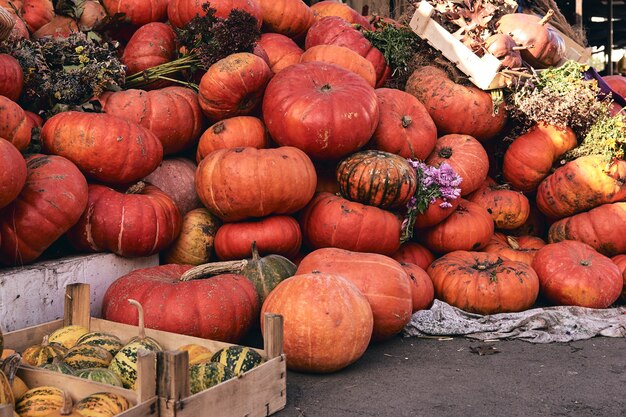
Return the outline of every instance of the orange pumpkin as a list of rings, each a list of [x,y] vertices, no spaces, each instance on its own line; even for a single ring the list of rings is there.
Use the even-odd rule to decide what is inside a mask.
[[[316,45],[308,49],[301,55],[300,60],[302,63],[314,61],[319,61],[337,65],[360,76],[368,82],[372,87],[376,87],[376,74],[373,65],[366,59],[357,53],[346,47],[334,45]]]
[[[136,26],[142,26],[153,22],[157,22],[165,20],[167,12],[169,0],[102,0],[103,5],[110,16],[120,13],[124,14],[123,19]]]
[[[367,30],[372,30],[372,27],[367,17],[361,15],[354,9],[347,4],[334,1],[325,0],[315,3],[310,7],[313,12],[316,20],[318,20],[326,16],[338,16],[350,23],[359,25]]]
[[[263,48],[267,55],[269,60],[269,65],[273,73],[276,74],[286,67],[300,62],[300,58],[304,51],[290,38],[284,35],[276,33],[263,33],[257,44]]]
[[[24,3],[21,9],[22,11],[22,18],[25,22],[30,33],[36,32],[40,28],[51,21],[55,15],[54,7],[51,0],[24,0]]]
[[[261,28],[262,17],[259,2],[254,0],[222,0],[218,1],[200,0],[169,0],[168,3],[167,13],[169,22],[174,26],[178,28],[182,28],[196,16],[205,16],[206,12],[203,7],[205,4],[209,4],[211,8],[215,9],[215,16],[219,18],[227,18],[230,13],[233,9],[238,9],[246,12],[256,18],[259,26]]]
[[[6,97],[0,95],[0,137],[12,143],[18,150],[22,151],[29,145],[31,138],[31,126],[27,117],[24,111],[18,104]]]
[[[293,38],[298,38],[306,34],[309,29],[315,21],[313,12],[307,4],[300,0],[259,0],[263,25],[263,32],[267,32],[278,33]]]
[[[414,264],[401,262],[401,265],[407,273],[411,285],[412,307],[412,312],[430,308],[434,300],[434,288],[432,280],[425,270]]]
[[[73,33],[79,32],[79,29],[74,19],[61,15],[55,15],[49,22],[42,26],[32,34],[32,38],[36,39],[40,39],[44,37],[67,38]]]
[[[214,151],[220,149],[227,149],[240,147],[267,148],[269,144],[269,135],[263,121],[255,117],[249,116],[235,116],[235,117],[224,119],[210,126],[201,136],[198,145],[196,155],[196,161],[199,163],[205,156]]]
[[[468,200],[476,203],[487,210],[492,216],[495,223],[495,227],[499,229],[514,229],[523,225],[526,221],[530,213],[530,204],[528,198],[520,192],[512,190],[508,185],[500,185],[493,183],[489,184],[487,180],[481,187],[467,197]]]
[[[531,265],[535,255],[539,249],[546,245],[545,241],[539,237],[533,236],[508,236],[502,233],[494,233],[489,242],[483,249],[484,252],[491,253],[496,255],[504,259],[521,262]]]
[[[391,257],[401,263],[414,264],[425,270],[435,259],[434,255],[427,247],[415,242],[405,242],[400,247]]]
[[[625,275],[626,269],[626,254],[621,254],[615,256],[611,259],[618,267],[621,272],[624,283],[621,294],[618,301],[622,303],[626,303],[626,273]]]
[[[0,54],[0,96],[4,96],[13,101],[17,101],[19,99],[23,86],[23,71],[18,61],[13,56],[6,54]]]
[[[0,138],[0,208],[3,208],[13,201],[20,193],[25,183],[27,176],[26,162],[14,145],[4,139]]]

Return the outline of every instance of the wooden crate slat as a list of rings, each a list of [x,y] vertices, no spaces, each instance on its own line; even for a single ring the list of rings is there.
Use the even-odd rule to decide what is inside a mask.
[[[53,331],[63,326],[63,320],[59,319],[54,321],[18,330],[4,334],[4,347],[8,349],[13,349],[19,352],[21,352],[28,347],[36,344],[40,344],[44,336],[49,334]]]
[[[90,286],[80,283],[76,284],[70,284],[66,286],[66,289],[64,303],[64,315],[63,326],[78,325],[89,328],[90,324]]]

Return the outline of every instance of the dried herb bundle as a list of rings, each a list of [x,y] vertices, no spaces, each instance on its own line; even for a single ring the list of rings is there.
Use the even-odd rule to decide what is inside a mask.
[[[603,114],[591,127],[589,131],[579,146],[565,154],[563,160],[568,161],[582,156],[591,155],[600,155],[608,162],[617,159],[625,160],[626,148],[626,119],[623,112],[612,117],[607,113]]]

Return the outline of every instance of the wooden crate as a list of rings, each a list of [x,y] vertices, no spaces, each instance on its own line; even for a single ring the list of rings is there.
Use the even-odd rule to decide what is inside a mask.
[[[514,77],[520,75],[514,71],[500,70],[501,63],[494,55],[487,53],[482,57],[478,56],[431,17],[435,9],[426,1],[421,1],[412,18],[409,25],[414,32],[436,49],[440,51],[445,57],[467,75],[476,86],[484,90],[491,90],[506,87]],[[564,39],[567,50],[566,60],[574,60],[580,62],[586,62],[590,55],[589,51],[558,31]]]

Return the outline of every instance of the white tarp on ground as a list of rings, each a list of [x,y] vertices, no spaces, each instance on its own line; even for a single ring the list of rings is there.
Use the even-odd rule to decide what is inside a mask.
[[[603,309],[596,309],[568,306],[537,308],[517,313],[503,313],[484,316],[465,312],[442,301],[436,300],[431,308],[414,313],[410,321],[404,329],[403,335],[407,337],[416,336],[463,336],[480,340],[497,339],[518,339],[534,343],[568,342],[587,339],[597,336],[616,337],[626,337],[626,307]]]

